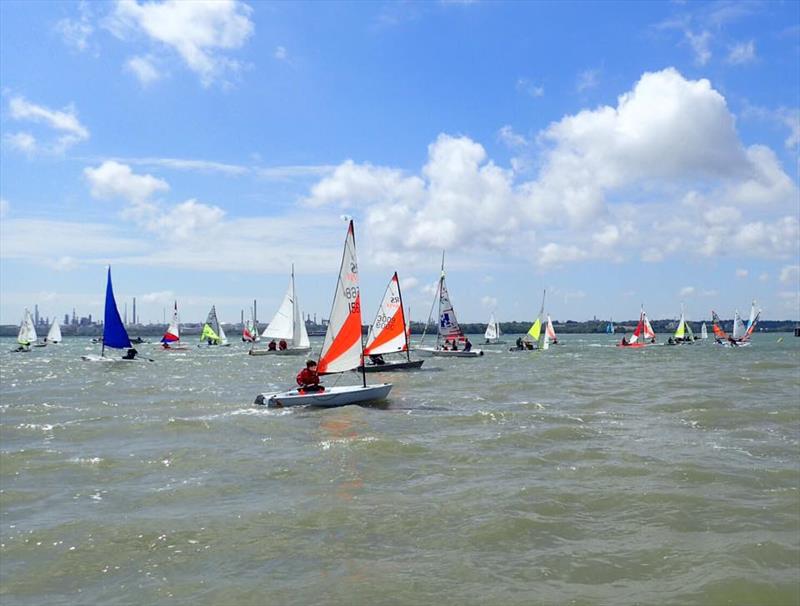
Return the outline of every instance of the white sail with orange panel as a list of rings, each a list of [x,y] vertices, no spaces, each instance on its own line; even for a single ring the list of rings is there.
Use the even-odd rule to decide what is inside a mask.
[[[332,373],[348,371],[361,365],[362,354],[361,315],[358,273],[358,268],[355,249],[354,229],[352,219],[349,224],[340,271],[329,322],[323,344],[317,369],[319,373]]]
[[[404,311],[401,304],[397,272],[395,272],[388,285],[374,322],[370,329],[367,341],[367,345],[364,349],[365,355],[373,355],[395,353],[408,350]]]

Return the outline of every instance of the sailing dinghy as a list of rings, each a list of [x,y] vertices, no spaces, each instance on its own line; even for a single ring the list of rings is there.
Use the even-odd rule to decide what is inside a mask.
[[[212,305],[201,333],[200,340],[205,342],[198,346],[229,346],[226,335],[222,326],[219,322],[217,316],[215,306]]]
[[[406,323],[402,298],[397,272],[395,272],[388,285],[375,319],[370,329],[364,351],[364,356],[369,356],[370,362],[359,366],[357,370],[367,372],[379,372],[417,369],[421,367],[424,360],[411,360],[408,337],[409,333]],[[406,360],[391,361],[387,362],[382,359],[384,354],[405,353]]]
[[[508,349],[511,351],[527,351],[536,350],[544,348],[545,343],[541,342],[542,336],[542,326],[544,315],[544,311],[546,295],[546,288],[543,292],[543,297],[539,313],[536,319],[524,337],[517,340],[517,345]],[[553,337],[555,333],[553,329]]]
[[[107,275],[107,283],[104,316],[104,322],[101,352],[99,356],[92,354],[84,355],[80,358],[85,361],[109,363],[126,362],[137,362],[143,359],[135,357],[136,351],[132,346],[129,336],[119,314],[113,291],[110,266]],[[105,356],[105,348],[122,349],[128,349],[126,356]]]
[[[484,344],[503,344],[506,342],[500,338],[502,333],[499,324],[496,319],[494,312],[492,312],[484,335],[485,339]]]
[[[62,335],[61,331],[60,326],[57,319],[54,319],[52,324],[44,341],[48,344],[59,344],[62,340]]]
[[[161,340],[162,346],[162,351],[186,351],[190,348],[181,342],[180,339],[179,318],[177,310],[177,303],[175,300],[173,313],[171,321]]]
[[[546,322],[542,347],[545,350],[549,349],[550,345],[559,345],[558,339],[550,316],[548,313]]]
[[[26,308],[18,333],[17,341],[20,345],[11,352],[29,352],[32,344],[36,343],[38,337],[30,311]]]
[[[708,338],[708,334],[707,327],[705,322],[703,322],[701,328],[701,339],[703,340],[707,340]]]
[[[348,227],[340,269],[330,317],[317,368],[320,375],[346,372],[362,365],[364,351],[361,330],[361,313],[357,263],[353,221],[351,220]],[[362,372],[362,385],[350,385],[326,387],[321,391],[307,392],[300,387],[281,393],[259,394],[254,402],[259,405],[265,404],[275,407],[304,406],[331,407],[385,400],[393,385],[386,383],[367,385],[366,374]]]
[[[640,348],[648,345],[655,344],[656,337],[648,318],[642,307],[640,311],[640,319],[631,337],[628,340],[624,335],[621,341],[617,343],[617,347],[627,347]]]
[[[294,267],[293,265],[289,285],[281,305],[261,335],[261,341],[268,340],[282,342],[287,346],[283,349],[279,346],[274,349],[253,347],[247,352],[251,355],[304,355],[311,351],[310,342],[300,308],[295,289]]]
[[[750,339],[756,327],[760,318],[761,310],[756,311],[756,304],[754,300],[751,305],[750,315],[746,327],[738,311],[735,312],[733,326],[733,331],[730,336],[722,329],[720,320],[716,312],[712,311],[712,326],[715,337],[715,344],[727,347],[743,347],[752,345]]]
[[[696,339],[689,323],[685,320],[685,316],[683,307],[682,305],[680,319],[674,335],[664,344],[670,346],[688,344],[693,344]]]
[[[479,349],[473,349],[465,350],[467,339],[456,318],[453,306],[450,300],[445,281],[444,260],[444,251],[442,257],[441,274],[435,297],[439,297],[439,319],[436,345],[432,348],[418,347],[417,350],[439,357],[475,358],[483,355],[483,351]],[[427,326],[430,322],[430,317],[420,342],[424,341]],[[458,342],[463,346],[458,350]]]

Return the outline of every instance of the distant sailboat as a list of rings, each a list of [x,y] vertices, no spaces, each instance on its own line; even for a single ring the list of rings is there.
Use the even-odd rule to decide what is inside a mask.
[[[272,345],[275,349],[254,347],[249,350],[249,355],[304,355],[311,351],[310,341],[300,308],[295,289],[294,266],[292,267],[289,285],[281,305],[261,335],[261,340],[278,341],[278,346]]]
[[[508,349],[511,351],[523,351],[536,350],[540,349],[544,345],[540,341],[542,337],[542,325],[544,318],[544,311],[546,296],[546,288],[543,292],[541,307],[536,319],[527,332],[522,338],[517,340],[517,345]]]
[[[685,315],[683,307],[681,305],[681,315],[674,334],[666,343],[666,345],[673,345],[690,344],[694,343],[695,339],[693,332],[689,323],[685,319]]]
[[[613,321],[614,320],[610,320],[607,325],[605,330],[606,334],[612,334],[612,336],[615,332],[615,327]]]
[[[439,301],[439,317],[436,346],[432,348],[419,347],[418,350],[439,357],[449,357],[472,358],[482,356],[484,351],[477,349],[470,349],[466,351],[463,348],[467,340],[456,318],[453,306],[450,300],[445,281],[444,260],[444,251],[442,257],[441,273],[434,301],[434,306],[437,296]],[[420,342],[424,341],[427,326]],[[463,343],[460,349],[457,343]]]
[[[499,323],[496,319],[494,313],[491,314],[484,336],[485,338],[485,344],[502,344],[506,342],[500,339],[502,333]]]
[[[242,332],[242,342],[254,343],[259,341],[260,337],[258,331],[258,324],[255,315],[255,300],[254,305],[251,309],[251,318],[244,321]]]
[[[548,313],[545,328],[543,342],[543,349],[548,349],[550,345],[558,345],[558,339],[550,316]]]
[[[361,311],[358,274],[353,221],[351,219],[345,241],[343,255],[331,312],[317,367],[319,374],[341,373],[352,370],[362,364],[364,352],[361,330]],[[308,392],[301,388],[274,394],[259,394],[254,403],[279,407],[304,406],[331,407],[385,400],[393,385],[388,383],[366,385],[366,375],[362,373],[362,385],[351,385],[326,387],[321,391]]]
[[[18,352],[30,352],[30,346],[36,342],[38,337],[30,311],[26,308],[19,328],[17,340],[19,346],[11,351]]]
[[[703,340],[707,340],[708,338],[708,334],[707,327],[705,322],[703,322],[701,328],[701,339]]]
[[[173,313],[171,321],[161,340],[163,350],[172,351],[184,351],[189,350],[187,346],[180,342],[179,318],[177,308],[177,303],[175,300]]]
[[[60,326],[57,320],[54,320],[49,330],[45,340],[48,344],[55,344],[59,343],[63,340],[61,331]]]
[[[364,355],[369,356],[371,364],[364,363],[359,369],[368,372],[378,372],[416,369],[422,366],[424,360],[412,360],[410,356],[409,339],[409,330],[405,320],[402,298],[398,276],[396,271],[389,282],[382,301],[368,335],[367,344],[364,349]],[[393,361],[387,362],[382,359],[384,354],[405,353],[406,361]]]
[[[746,327],[737,309],[734,316],[733,330],[730,336],[722,329],[719,317],[715,311],[712,311],[712,326],[715,337],[716,344],[728,347],[742,347],[751,345],[750,337],[755,330],[760,318],[761,310],[756,311],[756,304],[754,300],[751,305],[750,315]]]
[[[656,337],[648,318],[642,306],[639,321],[631,337],[627,339],[623,336],[622,341],[616,345],[619,347],[630,347],[639,348],[655,343]]]
[[[140,361],[136,357],[136,350],[132,348],[131,342],[118,310],[113,291],[110,266],[107,273],[107,282],[104,315],[103,337],[100,356],[91,354],[82,356],[82,360],[94,362],[125,362]],[[106,357],[105,348],[124,349],[129,350],[125,356]]]
[[[226,335],[222,326],[218,320],[216,310],[213,304],[201,331],[200,339],[205,345],[212,346],[216,345],[223,346],[229,346]]]

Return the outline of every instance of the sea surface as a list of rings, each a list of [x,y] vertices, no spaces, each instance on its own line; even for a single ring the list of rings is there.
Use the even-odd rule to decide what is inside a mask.
[[[796,605],[800,594],[800,337],[758,334],[752,347],[732,350],[706,344],[620,351],[606,335],[566,335],[548,352],[508,353],[508,345],[489,346],[482,359],[427,359],[422,371],[369,376],[395,383],[388,401],[382,406],[271,410],[252,405],[256,394],[290,387],[304,358],[247,356],[245,345],[161,353],[154,344],[136,347],[154,362],[108,365],[81,362],[80,354],[100,352],[83,337],[23,354],[10,354],[14,339],[0,339],[0,605],[19,605],[420,605]],[[326,378],[326,384],[358,382],[354,375]]]

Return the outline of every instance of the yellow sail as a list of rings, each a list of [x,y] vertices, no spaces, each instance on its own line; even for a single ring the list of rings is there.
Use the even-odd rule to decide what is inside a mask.
[[[538,341],[540,337],[541,331],[541,320],[542,319],[538,318],[531,327],[528,332],[528,334],[534,341]]]
[[[200,338],[201,341],[206,341],[210,340],[215,343],[219,343],[220,338],[208,324],[204,324],[202,332]]]
[[[683,317],[681,319],[674,335],[675,338],[684,338],[685,332],[685,323]]]

